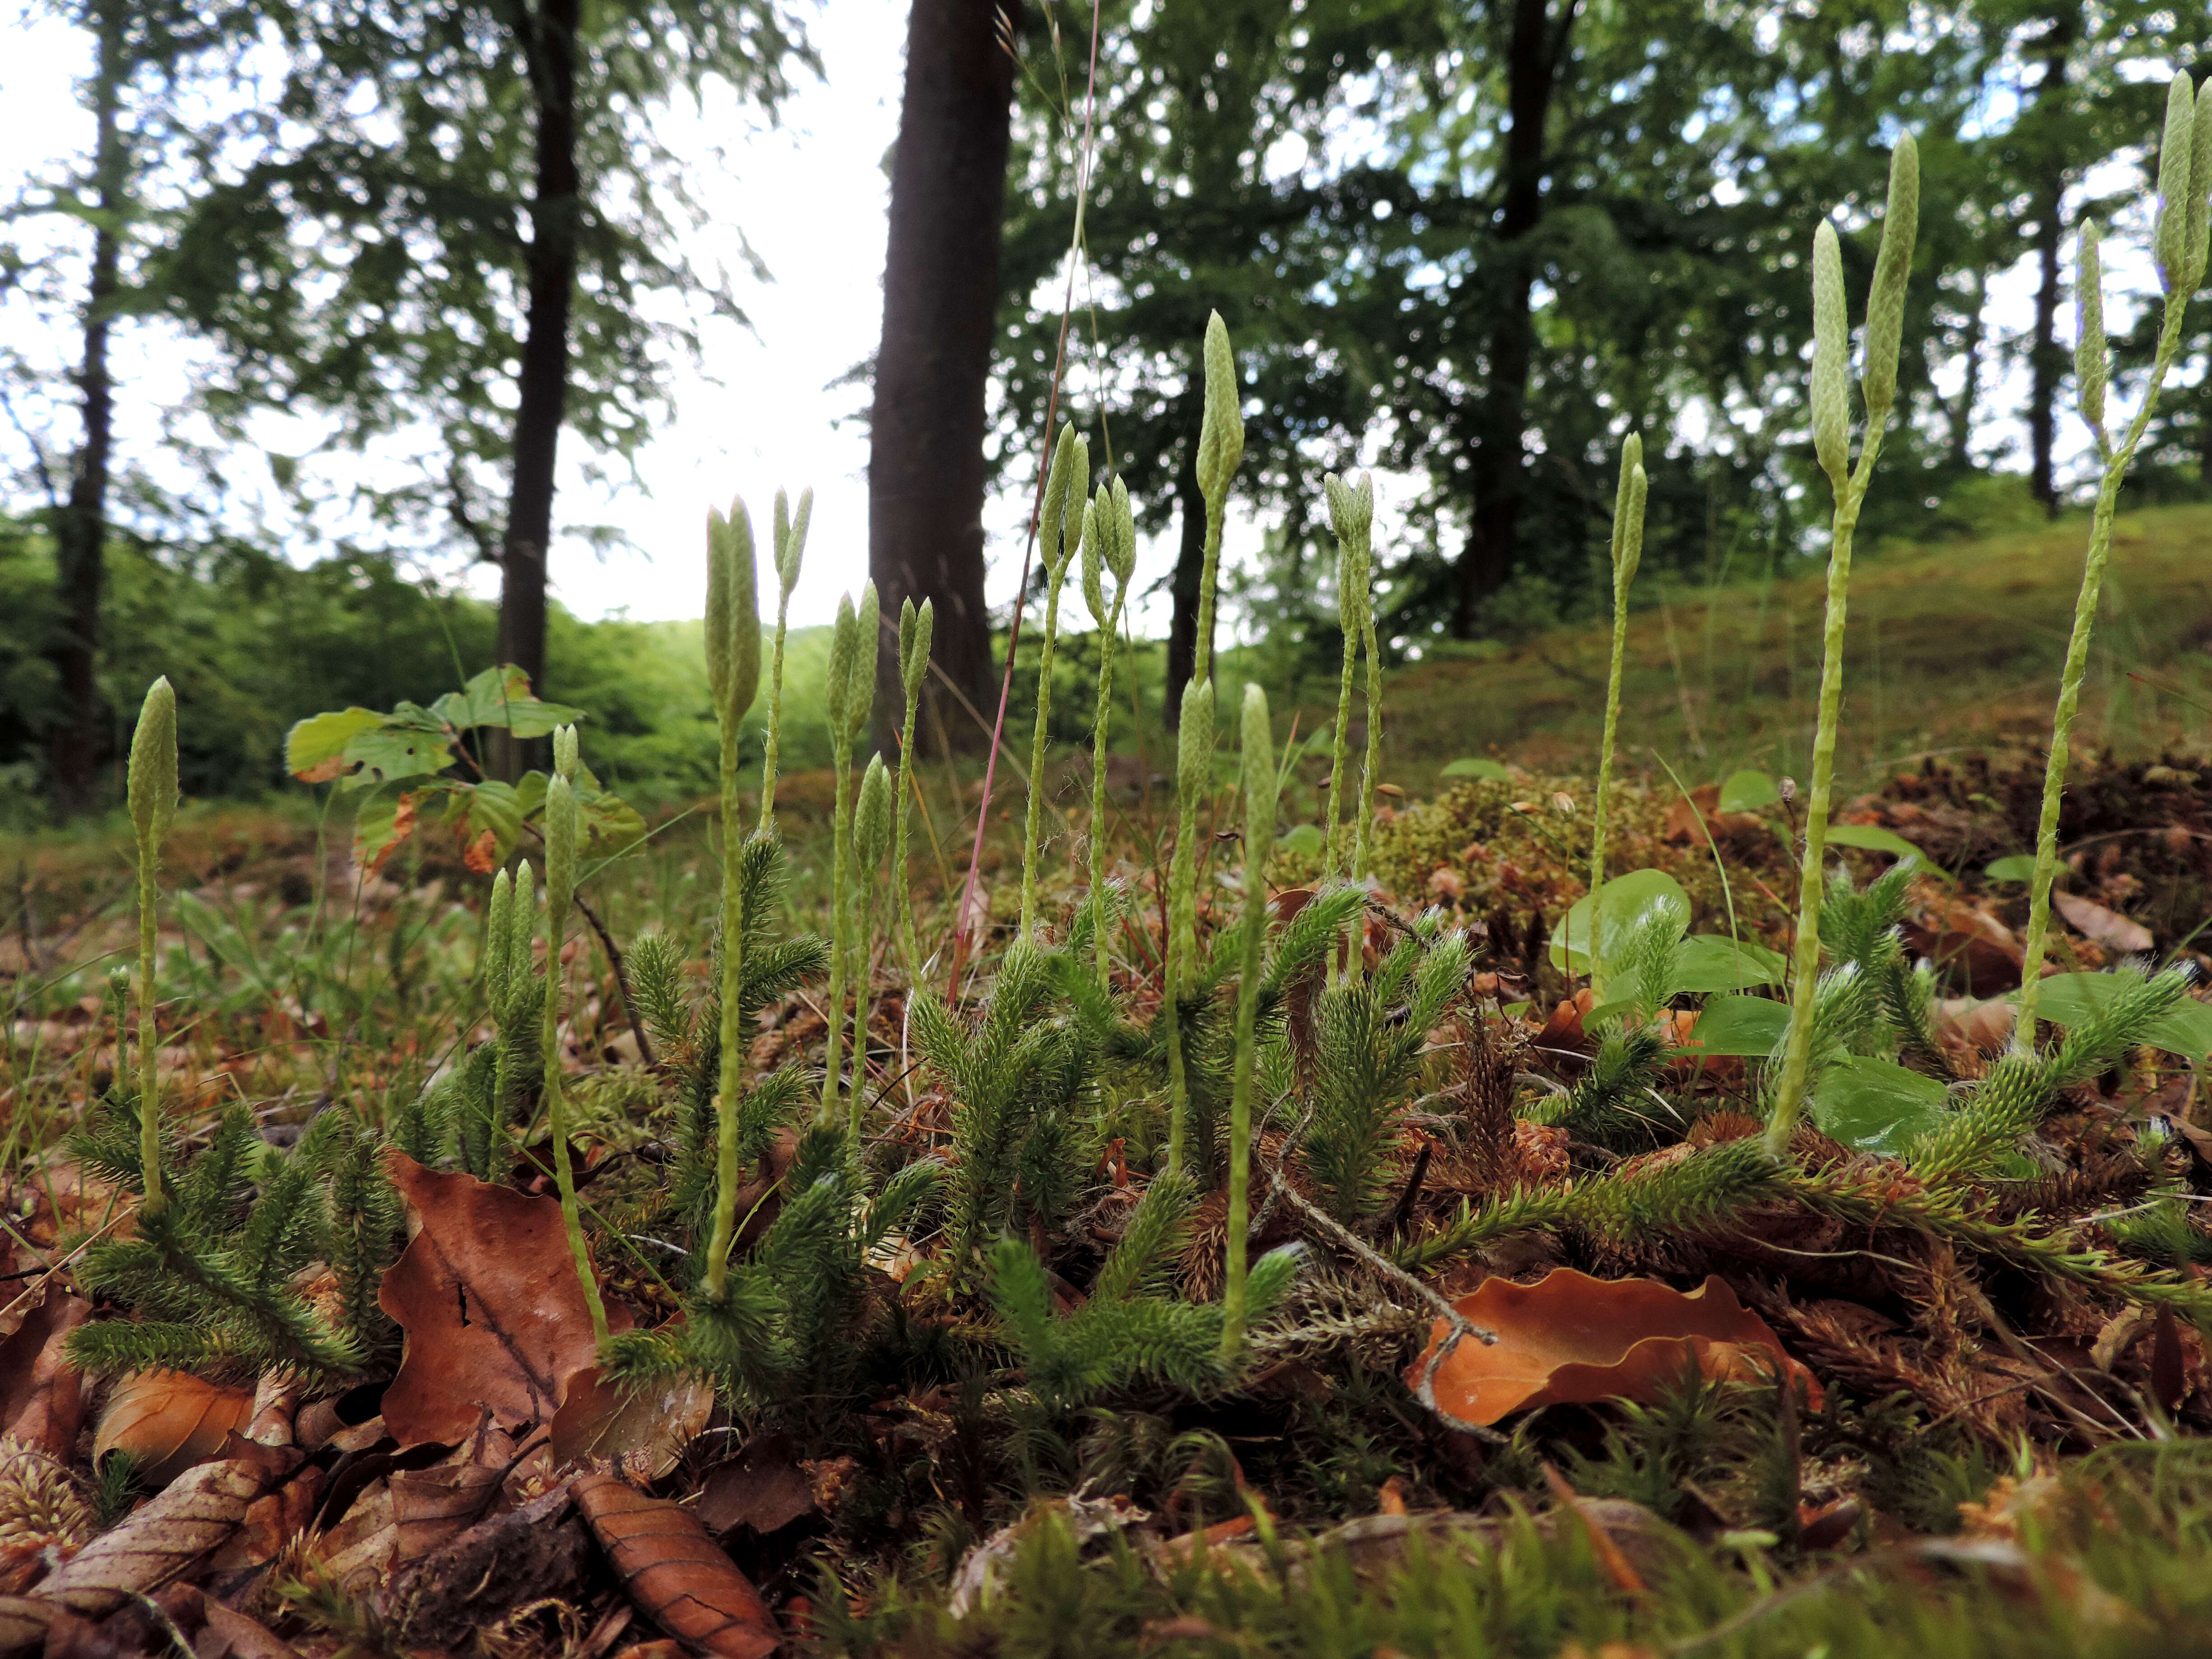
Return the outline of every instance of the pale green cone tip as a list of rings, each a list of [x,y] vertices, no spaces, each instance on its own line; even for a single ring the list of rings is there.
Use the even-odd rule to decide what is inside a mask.
[[[579,763],[579,743],[575,728],[572,724],[557,726],[553,735],[555,769],[562,778],[573,781],[576,777]]]
[[[757,692],[761,665],[761,646],[757,556],[749,514],[741,498],[733,498],[726,524],[728,600],[724,624],[728,665],[727,681],[716,699],[724,720],[734,723],[750,708]]]
[[[1212,682],[1209,680],[1187,682],[1182,696],[1177,749],[1177,787],[1179,802],[1192,802],[1200,799],[1207,785],[1212,762],[1214,702]]]
[[[2101,266],[2099,229],[2094,220],[2084,218],[2079,230],[2076,282],[2077,331],[2075,362],[2080,410],[2084,421],[2103,439],[2108,369],[2108,349],[2101,300]]]
[[[1919,189],[1917,143],[1909,134],[1903,137],[1893,154],[1883,229],[1869,292],[1862,387],[1870,421],[1887,413],[1894,398],[1911,258],[1917,237]]]
[[[1237,371],[1228,331],[1218,311],[1210,313],[1203,342],[1204,385],[1200,437],[1197,466],[1199,485],[1210,507],[1217,507],[1243,456],[1244,434]]]
[[[703,627],[703,641],[708,676],[710,698],[718,712],[726,708],[732,676],[729,647],[732,603],[732,565],[727,526],[719,508],[709,507],[707,520],[707,587]]]
[[[574,890],[576,874],[578,829],[575,798],[568,777],[556,775],[548,784],[544,809],[547,906],[556,922],[563,916]]]
[[[868,726],[872,714],[876,680],[876,665],[880,637],[880,600],[876,585],[871,580],[864,583],[854,617],[854,649],[848,664],[847,726],[848,742],[857,740]]]
[[[158,844],[164,837],[175,813],[179,790],[176,702],[173,689],[166,677],[158,678],[148,689],[134,733],[128,763],[127,791],[130,812],[139,838],[149,844]]]
[[[2192,293],[2201,284],[2212,255],[2212,94],[2200,94],[2195,98],[2188,209],[2185,218],[2185,263],[2184,291]]]
[[[833,744],[843,741],[849,728],[849,705],[854,663],[859,653],[858,617],[850,594],[841,595],[834,622],[830,665],[827,678],[827,712]]]
[[[1813,276],[1814,347],[1809,384],[1810,416],[1815,453],[1822,468],[1840,488],[1849,469],[1848,330],[1838,241],[1832,224],[1824,219],[1815,232]]]
[[[880,754],[872,756],[863,778],[855,815],[855,838],[863,882],[870,878],[890,849],[893,828],[893,791],[890,774]]]
[[[801,571],[803,555],[811,520],[814,494],[811,487],[803,490],[787,532],[779,537],[776,556],[781,595],[787,599],[796,585]]]
[[[1102,516],[1102,523],[1111,522],[1112,535],[1105,561],[1124,590],[1133,574],[1136,544],[1133,514],[1127,487],[1117,474],[1111,483],[1111,518]]]
[[[1242,771],[1245,799],[1246,866],[1248,872],[1264,872],[1267,852],[1273,842],[1278,808],[1278,782],[1268,705],[1264,689],[1255,681],[1245,685],[1241,714]]]
[[[1096,500],[1085,501],[1079,534],[1081,556],[1080,580],[1085,603],[1097,627],[1103,628],[1110,614],[1102,580],[1102,561],[1098,526],[1099,517]]]
[[[2175,74],[2170,83],[2158,167],[2158,202],[2154,221],[2154,243],[2163,285],[2169,295],[2179,292],[2191,261],[2187,245],[2192,216],[2189,197],[2194,180],[2195,102],[2191,76],[2185,71]]]
[[[927,599],[914,614],[914,626],[910,640],[906,635],[902,613],[902,681],[905,694],[909,700],[919,697],[926,679],[933,635],[933,600]]]

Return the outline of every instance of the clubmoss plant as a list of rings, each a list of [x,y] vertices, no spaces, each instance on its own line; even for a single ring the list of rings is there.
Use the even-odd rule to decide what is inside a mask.
[[[149,687],[134,733],[127,773],[128,806],[135,833],[138,934],[138,1020],[139,1109],[143,1212],[157,1215],[165,1201],[161,1183],[156,1027],[154,1012],[161,846],[174,815],[178,796],[177,717],[174,691],[165,676]]]
[[[1036,716],[1032,739],[1021,872],[1020,932],[1024,938],[1035,939],[1037,859],[1046,780],[1047,744],[1060,594],[1068,566],[1090,523],[1087,489],[1089,463],[1087,441],[1075,434],[1072,424],[1063,426],[1044,491],[1040,534],[1046,592],[1046,610],[1040,646]],[[1084,505],[1075,520],[1075,536],[1067,535],[1070,497]]]
[[[853,948],[855,969],[852,1046],[853,1079],[850,1106],[850,1131],[854,1146],[860,1146],[866,1102],[866,1024],[871,1005],[869,972],[875,916],[875,899],[884,860],[892,848],[895,807],[890,773],[879,754],[870,757],[855,805],[854,838],[854,899],[857,924]]]
[[[568,1238],[598,1343],[605,1344],[608,1334],[607,1319],[582,1226],[571,1164],[565,1097],[562,1082],[559,1027],[565,976],[561,962],[565,931],[576,881],[579,816],[573,783],[578,763],[578,741],[574,726],[562,726],[554,732],[555,775],[548,782],[545,806],[547,961],[541,1039],[544,1068],[544,1092],[553,1150],[556,1188]]]
[[[1607,815],[1625,663],[1628,597],[1641,555],[1648,485],[1643,464],[1641,436],[1631,433],[1623,444],[1612,533],[1611,552],[1613,597],[1613,627],[1599,765],[1593,805],[1594,824],[1589,884],[1592,903],[1589,947],[1590,985],[1594,998],[1603,1002],[1606,975],[1602,955],[1602,908]]]
[[[1082,579],[1086,604],[1100,632],[1100,658],[1094,714],[1091,808],[1088,836],[1089,879],[1098,982],[1107,984],[1109,950],[1105,866],[1106,780],[1115,661],[1129,583],[1133,573],[1135,536],[1127,488],[1118,477],[1101,486],[1085,512],[1082,547]],[[1114,577],[1115,587],[1110,603],[1105,597],[1102,569]]]
[[[1791,1025],[1768,1132],[1768,1146],[1778,1154],[1788,1146],[1805,1094],[1811,1054],[1814,1004],[1819,975],[1820,908],[1825,890],[1824,862],[1842,692],[1843,659],[1853,533],[1877,461],[1893,401],[1906,287],[1917,228],[1918,180],[1917,147],[1908,133],[1893,151],[1883,229],[1869,297],[1861,386],[1867,417],[1856,468],[1850,463],[1849,339],[1839,247],[1832,224],[1825,219],[1815,234],[1814,257],[1814,350],[1808,388],[1814,450],[1834,495],[1820,687],[1808,787],[1793,973]]]
[[[910,980],[920,974],[921,960],[915,937],[909,878],[908,840],[915,781],[914,750],[919,702],[927,675],[933,628],[933,600],[926,599],[917,611],[910,599],[902,600],[899,636],[899,667],[904,701],[898,758],[893,880],[898,942],[902,960]]]
[[[2118,492],[2151,418],[2165,378],[2179,352],[2185,308],[2206,274],[2212,213],[2212,93],[2197,96],[2185,70],[2171,82],[2160,159],[2158,207],[2152,239],[2165,296],[2157,344],[2137,412],[2115,441],[2105,425],[2105,399],[2110,371],[2102,312],[2099,234],[2094,220],[2081,227],[2076,280],[2078,327],[2075,361],[2080,413],[2094,437],[2102,467],[2082,576],[2057,702],[2041,803],[2014,1048],[2017,1054],[2033,1054],[2057,855],[2057,836],[2070,739],[2110,550]]]
[[[780,489],[775,497],[773,525],[775,559],[779,580],[779,596],[771,664],[769,716],[763,762],[759,830],[763,835],[774,831],[773,807],[777,779],[788,604],[799,575],[813,499],[811,489],[802,491],[795,516],[788,512],[785,493]]]
[[[716,1107],[717,1179],[714,1226],[708,1247],[705,1287],[709,1300],[719,1301],[725,1293],[728,1255],[735,1233],[744,1058],[740,989],[744,980],[746,927],[738,776],[738,725],[757,691],[760,662],[756,560],[749,516],[741,500],[735,500],[727,517],[710,511],[708,537],[708,584],[705,635],[709,683],[720,735],[720,820],[722,831],[720,1040]],[[772,714],[770,750],[772,757],[775,725]],[[763,800],[773,787],[764,782]]]
[[[1181,1007],[1195,986],[1198,971],[1196,937],[1196,823],[1198,801],[1210,783],[1213,746],[1214,696],[1212,681],[1194,678],[1184,686],[1178,732],[1177,763],[1178,828],[1170,863],[1165,1006],[1170,1090],[1169,1172],[1182,1170],[1187,1155],[1190,1111],[1188,1065]]]
[[[531,946],[536,933],[538,901],[531,864],[523,860],[512,877],[504,870],[495,874],[488,908],[482,970],[495,1034],[493,1042],[471,1057],[456,1125],[463,1165],[482,1180],[499,1179],[518,1101],[539,1060],[537,1024],[541,997],[531,961]]]
[[[1259,684],[1247,683],[1242,713],[1242,782],[1244,802],[1243,897],[1230,1129],[1226,1269],[1224,1280],[1222,1350],[1224,1363],[1233,1363],[1242,1350],[1246,1322],[1246,1287],[1253,1084],[1256,1054],[1255,1025],[1269,909],[1265,870],[1275,833],[1279,784],[1267,698]]]
[[[874,583],[865,583],[857,608],[848,596],[841,598],[833,633],[828,688],[828,713],[836,778],[831,890],[832,930],[822,1116],[824,1125],[835,1125],[839,1120],[842,1024],[852,943],[849,892],[851,880],[853,795],[852,763],[854,745],[869,724],[872,708],[879,603]]]

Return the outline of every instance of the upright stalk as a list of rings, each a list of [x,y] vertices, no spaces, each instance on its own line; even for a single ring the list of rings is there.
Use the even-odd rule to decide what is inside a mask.
[[[899,642],[899,664],[904,702],[898,759],[893,884],[900,953],[910,981],[920,978],[921,961],[915,929],[908,872],[908,838],[915,786],[914,749],[919,700],[926,678],[933,629],[933,601],[927,599],[917,611],[910,599],[902,601]]]
[[[1241,461],[1244,444],[1240,391],[1232,347],[1222,317],[1210,312],[1202,346],[1204,386],[1197,476],[1206,513],[1192,681],[1209,679],[1218,561],[1229,483]]]
[[[178,797],[177,720],[174,691],[164,676],[149,687],[133,737],[127,773],[128,805],[135,831],[138,935],[138,1049],[143,1209],[149,1214],[159,1212],[166,1201],[161,1182],[156,1026],[154,1014],[159,892],[158,872],[161,845],[173,817]]]
[[[799,575],[812,502],[812,493],[811,488],[801,493],[795,519],[788,514],[785,492],[779,490],[775,501],[774,553],[780,589],[771,665],[769,716],[763,763],[758,832],[764,835],[774,832],[774,801],[777,781],[787,617],[790,599]]]
[[[1916,232],[1918,189],[1917,148],[1908,133],[1893,153],[1882,237],[1869,292],[1862,390],[1868,414],[1858,465],[1850,467],[1848,331],[1838,240],[1832,224],[1824,220],[1816,234],[1814,264],[1814,352],[1809,389],[1814,449],[1834,495],[1821,678],[1808,800],[1793,971],[1792,1008],[1784,1060],[1767,1133],[1768,1149],[1778,1157],[1787,1149],[1802,1102],[1809,1069],[1820,953],[1820,910],[1825,886],[1825,843],[1832,789],[1833,760],[1839,716],[1850,570],[1855,526],[1876,464],[1893,398],[1906,283]]]
[[[1276,830],[1278,780],[1266,694],[1257,683],[1247,683],[1242,714],[1243,786],[1245,804],[1243,902],[1229,1141],[1229,1189],[1222,1353],[1224,1363],[1233,1363],[1241,1352],[1244,1335],[1251,1147],[1251,1109],[1256,1048],[1255,1026],[1259,985],[1268,917],[1266,867]]]
[[[565,928],[574,887],[577,869],[578,811],[571,781],[577,766],[577,739],[574,726],[562,726],[554,734],[556,774],[548,784],[544,809],[546,862],[547,964],[541,1033],[544,1096],[553,1148],[559,1204],[573,1259],[592,1322],[595,1342],[604,1347],[608,1336],[607,1317],[580,1222],[568,1145],[568,1127],[562,1078],[559,1023],[565,977],[562,960]]]
[[[853,799],[852,762],[854,744],[872,715],[879,603],[872,580],[864,585],[859,606],[842,597],[834,629],[828,689],[829,718],[836,781],[833,811],[832,933],[821,1122],[834,1126],[840,1117],[840,1073],[844,997],[848,977],[851,937],[849,893]]]
[[[1090,901],[1093,910],[1096,966],[1100,984],[1107,983],[1110,960],[1105,879],[1106,779],[1115,657],[1128,585],[1133,573],[1135,539],[1127,489],[1117,476],[1109,486],[1102,483],[1085,514],[1082,549],[1084,588],[1086,603],[1099,629],[1101,656],[1094,712],[1091,808],[1088,837]],[[1116,584],[1110,605],[1104,598],[1101,567],[1113,574]]]
[[[871,756],[857,799],[854,837],[855,850],[854,885],[858,900],[858,927],[854,949],[856,974],[852,1036],[853,1079],[849,1111],[849,1131],[854,1148],[860,1146],[866,1107],[866,1024],[871,1004],[869,968],[873,933],[876,890],[883,860],[891,844],[894,809],[890,774],[879,755]]]
[[[2186,307],[2206,272],[2212,196],[2212,94],[2196,97],[2185,71],[2171,82],[2160,166],[2160,201],[2153,236],[2165,294],[2160,330],[2142,404],[2115,447],[2105,428],[2105,401],[2109,370],[2102,312],[2099,239],[2094,222],[2085,221],[2081,229],[2076,287],[2079,324],[2075,359],[2081,413],[2094,435],[2103,467],[2054,718],[2039,815],[2030,915],[2024,945],[2022,985],[2012,1047],[2019,1053],[2032,1054],[2057,860],[2057,835],[2070,738],[2110,550],[2118,495],[2154,411],[2162,384],[2178,353]]]
[[[1625,659],[1628,596],[1641,553],[1647,488],[1640,436],[1631,433],[1623,445],[1613,526],[1611,556],[1613,591],[1613,623],[1600,760],[1594,803],[1594,829],[1589,883],[1591,906],[1589,951],[1590,988],[1595,1000],[1603,1001],[1602,915],[1604,871],[1611,775],[1613,765]]]
[[[1088,444],[1069,425],[1063,427],[1047,484],[1040,535],[1046,583],[1046,611],[1042,637],[1021,869],[1019,932],[1024,939],[1035,939],[1037,861],[1046,777],[1047,744],[1060,592],[1070,560],[1089,520],[1087,495]],[[1067,507],[1072,491],[1075,500],[1085,502],[1084,514],[1079,519],[1076,541],[1066,538]]]
[[[757,691],[761,656],[756,562],[750,520],[742,501],[733,501],[728,518],[710,511],[708,539],[708,588],[705,629],[710,692],[718,720],[722,865],[719,1070],[716,1099],[716,1200],[705,1272],[705,1292],[710,1301],[720,1302],[726,1293],[728,1259],[735,1237],[744,1055],[742,1007],[745,927],[741,809],[738,787],[739,724]],[[772,773],[763,786],[764,823],[773,790]],[[777,516],[781,532],[782,501],[779,495]],[[771,713],[770,756],[776,720]]]

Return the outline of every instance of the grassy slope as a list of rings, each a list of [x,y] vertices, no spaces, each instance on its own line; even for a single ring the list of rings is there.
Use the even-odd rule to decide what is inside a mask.
[[[2077,517],[2030,532],[1863,558],[1853,574],[1841,765],[1864,774],[1928,751],[1989,747],[2045,732],[2080,575],[2087,521]],[[1741,764],[1785,773],[1802,767],[1818,685],[1824,579],[1813,574],[1787,581],[1653,594],[1632,618],[1624,700],[1623,746],[1632,763],[1662,754],[1692,781],[1717,778]],[[2080,740],[2133,754],[2204,738],[2212,722],[2212,592],[2205,580],[2212,549],[2212,508],[2195,505],[2129,514],[2120,519],[2079,727]],[[1398,673],[1387,695],[1391,750],[1401,783],[1424,786],[1452,757],[1488,754],[1548,770],[1586,769],[1598,748],[1607,638],[1601,628],[1556,629],[1516,647],[1431,660]],[[2130,672],[2151,676],[2166,691],[2130,679]]]

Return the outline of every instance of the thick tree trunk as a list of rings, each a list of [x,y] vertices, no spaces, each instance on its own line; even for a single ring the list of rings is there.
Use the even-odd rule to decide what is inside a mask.
[[[582,207],[577,161],[576,52],[580,0],[544,0],[525,23],[532,35],[520,43],[528,62],[537,103],[537,155],[527,261],[528,301],[513,447],[510,495],[501,559],[502,580],[498,635],[499,660],[522,668],[540,696],[545,694],[548,568],[558,438],[564,417],[568,364],[568,329],[576,266],[577,221]],[[502,741],[494,745],[495,769],[511,779],[526,769],[535,744]]]
[[[2039,182],[2033,246],[2038,264],[2038,284],[2029,358],[2031,381],[2027,420],[2030,441],[2032,493],[2054,517],[2063,506],[2055,476],[2055,447],[2059,391],[2070,366],[2070,351],[2057,337],[2057,313],[2064,294],[2061,264],[2065,164],[2057,143],[2046,143],[2045,174]],[[2078,11],[2054,14],[2046,32],[2035,45],[2045,62],[2035,94],[2039,106],[2064,100],[2068,58],[2081,28]]]
[[[52,650],[61,703],[48,739],[57,807],[65,817],[96,805],[100,770],[109,746],[106,717],[97,680],[112,422],[112,387],[108,361],[111,327],[119,281],[119,238],[117,228],[127,188],[128,154],[119,127],[119,101],[124,76],[124,6],[113,0],[100,9],[98,55],[94,73],[95,137],[94,197],[98,213],[85,311],[79,383],[83,424],[66,504],[55,528],[60,630]]]
[[[1197,623],[1205,534],[1204,500],[1197,478],[1195,422],[1199,413],[1194,404],[1185,424],[1193,433],[1177,473],[1176,489],[1180,520],[1180,540],[1176,561],[1170,580],[1171,616],[1167,658],[1164,718],[1169,729],[1177,729],[1182,691],[1192,677],[1195,664]],[[1212,641],[1207,641],[1210,661]]]
[[[995,702],[991,625],[983,592],[986,392],[1000,293],[999,274],[1014,66],[997,40],[995,0],[912,0],[903,100],[891,182],[883,328],[876,368],[870,457],[869,564],[887,623],[896,622],[902,599],[934,601],[933,659],[944,674],[987,718]],[[877,735],[887,750],[902,708],[893,630],[887,629],[878,658]],[[989,736],[957,702],[941,696],[933,678],[930,704],[947,742],[980,750]]]
[[[1484,601],[1503,585],[1515,568],[1525,478],[1526,390],[1535,346],[1531,293],[1537,271],[1528,239],[1543,218],[1547,119],[1579,0],[1565,0],[1556,21],[1549,13],[1550,0],[1514,0],[1508,63],[1509,127],[1504,140],[1496,253],[1500,270],[1484,291],[1494,297],[1494,319],[1488,342],[1488,392],[1474,431],[1469,465],[1473,502],[1468,543],[1458,564],[1453,631],[1463,639],[1474,632]]]

